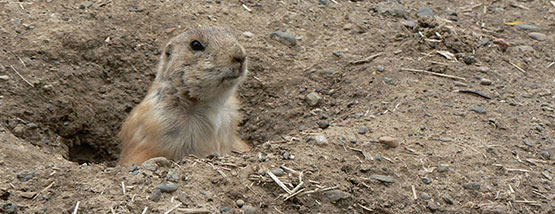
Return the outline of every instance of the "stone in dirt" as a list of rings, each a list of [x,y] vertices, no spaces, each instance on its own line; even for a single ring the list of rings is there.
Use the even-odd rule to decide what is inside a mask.
[[[454,205],[454,199],[447,193],[446,193],[441,196],[443,200],[447,203],[452,205],[453,203]]]
[[[327,138],[323,135],[318,135],[314,137],[315,140],[317,145],[321,146],[325,146],[324,145],[328,144],[328,142]]]
[[[277,32],[272,32],[269,37],[280,42],[287,45],[292,46],[296,46],[297,42],[297,41],[296,37],[288,33],[280,31],[275,31]]]
[[[530,32],[532,33],[528,33],[528,36],[534,39],[539,41],[543,41],[547,39],[547,36],[545,34],[536,32]]]
[[[533,31],[539,30],[539,27],[533,25],[523,24],[519,24],[514,26],[516,27],[523,30],[535,30]]]
[[[468,182],[470,183],[465,183],[462,185],[464,189],[473,190],[479,190],[481,186],[481,184],[477,182]]]
[[[167,159],[164,157],[155,157],[157,158],[152,158],[146,161],[142,164],[142,167],[148,170],[155,171],[160,167],[169,167],[171,166],[171,162]]]
[[[158,202],[160,200],[161,196],[161,190],[159,189],[155,189],[152,193],[150,199],[151,200],[155,202]]]
[[[351,197],[352,196],[348,193],[335,189],[337,190],[333,190],[327,191],[324,193],[327,198],[328,198],[331,203],[335,203],[338,201],[343,199],[347,199]]]
[[[382,175],[376,175],[378,174],[370,176],[370,178],[386,183],[395,183],[395,179],[392,178],[388,176]]]
[[[388,147],[395,148],[399,146],[400,144],[398,139],[391,137],[387,136],[383,136],[378,139],[379,142],[388,146]]]
[[[155,187],[155,188],[160,190],[161,192],[170,193],[175,192],[178,188],[178,186],[174,184],[170,184],[165,183],[161,184],[160,184]]]
[[[270,171],[275,175],[277,176],[281,176],[285,175],[285,173],[283,169],[279,168],[274,168]]]
[[[305,99],[308,104],[312,107],[318,105],[321,99],[321,96],[316,92],[311,92],[311,93],[307,95]]]

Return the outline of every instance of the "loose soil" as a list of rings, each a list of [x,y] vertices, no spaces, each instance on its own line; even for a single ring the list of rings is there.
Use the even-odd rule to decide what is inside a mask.
[[[164,213],[179,205],[172,213],[183,213],[195,207],[216,213],[555,213],[555,101],[555,7],[550,1],[485,1],[481,3],[466,0],[394,1],[273,1],[269,0],[223,1],[120,1],[100,0],[96,1],[9,0],[0,2],[0,170],[0,213]],[[230,28],[248,52],[250,75],[238,91],[244,117],[240,125],[240,136],[254,148],[250,152],[219,157],[188,157],[177,163],[152,163],[130,168],[115,165],[120,149],[117,136],[121,123],[134,106],[140,102],[154,78],[161,47],[173,36],[192,28],[214,25]],[[284,31],[297,37],[297,46],[292,46],[269,37],[275,31]],[[155,187],[161,183],[177,184],[177,192],[159,194]],[[401,145],[392,148],[378,142],[383,135],[396,138]],[[291,196],[270,177],[268,171],[276,173],[285,186],[299,194]],[[435,17],[418,17],[417,12],[425,6],[434,10]],[[504,23],[522,21],[539,29],[527,30]],[[414,69],[455,76],[460,80],[405,70]],[[317,105],[309,105],[306,96],[314,92],[320,95]],[[544,38],[533,38],[529,32],[542,33]]]

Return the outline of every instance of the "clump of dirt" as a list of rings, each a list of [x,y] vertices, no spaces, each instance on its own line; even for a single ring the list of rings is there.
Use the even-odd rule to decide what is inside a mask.
[[[3,174],[0,184],[0,213],[13,213],[144,213],[186,212],[194,209],[224,213],[422,213],[554,213],[554,105],[555,73],[553,7],[548,1],[495,2],[478,4],[461,1],[262,1],[63,1],[0,1],[0,46],[0,164]],[[124,118],[142,99],[154,78],[161,47],[172,37],[191,28],[211,25],[228,26],[248,51],[250,75],[238,91],[244,117],[240,125],[241,137],[254,147],[251,152],[223,157],[188,157],[177,164],[160,158],[128,169],[114,165],[120,151],[117,134]],[[295,47],[276,41],[269,35],[279,31],[296,37]],[[382,144],[379,137],[391,137],[396,143]],[[515,26],[508,21],[522,21],[527,26]]]

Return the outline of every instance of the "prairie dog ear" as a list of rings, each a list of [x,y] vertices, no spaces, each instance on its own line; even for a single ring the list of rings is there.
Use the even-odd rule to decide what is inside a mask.
[[[172,57],[174,47],[173,42],[170,41],[164,48],[161,55],[158,69],[160,72],[164,72],[167,68],[169,63],[173,56]]]

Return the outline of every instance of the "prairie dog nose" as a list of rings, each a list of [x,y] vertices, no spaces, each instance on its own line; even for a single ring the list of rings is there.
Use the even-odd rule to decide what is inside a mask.
[[[237,62],[243,64],[245,62],[246,58],[246,53],[243,47],[242,46],[238,46],[238,50],[236,52],[233,56],[232,58],[233,62]]]

